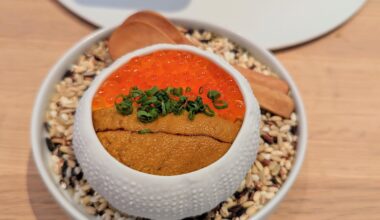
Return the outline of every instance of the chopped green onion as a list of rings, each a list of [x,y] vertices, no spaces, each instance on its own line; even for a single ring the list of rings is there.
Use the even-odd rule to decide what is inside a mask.
[[[165,101],[165,102],[169,100],[170,100],[169,94],[165,91],[163,90],[161,90],[156,93],[155,94],[155,98],[156,96],[158,100],[161,101]]]
[[[172,112],[176,115],[180,115],[185,108],[186,103],[187,101],[187,97],[183,96],[180,96],[178,101],[176,103],[175,101],[172,109]]]
[[[116,109],[120,114],[125,115],[130,115],[133,111],[133,107],[132,102],[127,96],[123,95],[119,95],[115,98],[115,102],[114,104]],[[116,101],[121,97],[123,99],[119,102]]]
[[[136,99],[135,97],[137,103],[140,104],[141,104],[145,103],[148,99],[148,97],[144,94],[142,93],[139,97],[138,95]]]
[[[166,113],[165,115],[172,112],[173,111],[173,107],[175,103],[175,101],[171,100],[170,100],[164,103],[164,104],[166,112]]]
[[[144,105],[148,105],[157,103],[158,101],[157,97],[155,96],[151,97],[150,99],[148,99],[144,102],[143,103]]]
[[[175,96],[179,96],[177,97],[182,96],[183,92],[183,91],[182,87],[177,87],[179,88],[175,88],[172,90],[172,94]]]
[[[187,97],[185,96],[180,96],[179,99],[180,104],[181,103],[185,103],[187,101]]]
[[[206,111],[202,112],[208,116],[212,117],[216,114],[215,113],[209,106],[209,105],[206,104],[205,106],[205,110]]]
[[[158,92],[159,91],[158,87],[155,86],[150,89],[145,91],[145,93],[148,97],[152,96]]]
[[[194,120],[195,116],[196,113],[193,111],[189,111],[188,118],[190,120]]]
[[[167,87],[165,90],[166,93],[171,94],[173,89],[173,87]]]
[[[141,129],[143,130],[139,130],[138,133],[139,134],[144,134],[151,133],[153,132],[149,129]]]
[[[138,89],[138,87],[132,87],[130,91],[130,96],[131,94],[132,98],[136,98],[141,96],[144,95],[144,92]]]
[[[161,101],[160,105],[161,113],[164,117],[167,113],[166,106],[165,107],[165,102],[163,101]]]
[[[207,94],[207,97],[212,100],[214,101],[218,99],[218,97],[219,99],[221,95],[220,92],[219,92],[215,90],[209,90]]]
[[[224,109],[228,107],[228,103],[226,101],[222,100],[217,100],[213,102],[214,107],[217,109]]]
[[[158,118],[159,115],[157,109],[153,108],[150,111],[140,110],[137,112],[137,116],[140,121],[144,123],[152,122],[153,121],[157,118]]]
[[[138,120],[144,123],[148,123],[154,121],[160,116],[164,116],[170,113],[177,115],[181,115],[183,111],[187,111],[189,120],[194,120],[196,115],[196,114],[203,113],[210,117],[215,116],[215,112],[210,107],[210,106],[204,103],[201,96],[197,96],[194,100],[189,100],[189,97],[183,95],[183,88],[181,87],[176,88],[168,87],[165,89],[160,89],[155,86],[150,89],[143,91],[138,89],[138,87],[132,87],[128,95],[123,95],[123,94],[116,96],[115,107],[118,112],[123,115],[128,115],[132,114],[134,106],[133,103],[136,102],[137,114]],[[207,92],[207,97],[212,100],[213,105],[217,109],[224,109],[228,107],[227,101],[219,100],[221,93],[215,90],[211,90]],[[200,87],[198,91],[201,95],[203,92],[203,87]],[[186,87],[186,93],[191,91],[191,87]],[[141,133],[147,133],[146,128],[138,132]]]
[[[199,96],[198,95],[194,101],[188,101],[187,104],[186,109],[189,113],[188,118],[191,120],[193,120],[195,116],[195,114],[200,113],[205,111],[205,106],[201,97]]]

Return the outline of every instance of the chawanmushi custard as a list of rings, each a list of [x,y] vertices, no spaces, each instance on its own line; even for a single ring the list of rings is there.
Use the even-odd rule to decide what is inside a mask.
[[[98,138],[107,151],[120,162],[133,169],[146,173],[165,176],[183,174],[200,169],[216,161],[227,152],[235,138],[241,126],[245,111],[243,97],[237,85],[231,76],[215,64],[207,59],[190,52],[171,50],[162,50],[150,54],[133,58],[110,75],[102,84],[94,97],[92,105],[93,123]]]

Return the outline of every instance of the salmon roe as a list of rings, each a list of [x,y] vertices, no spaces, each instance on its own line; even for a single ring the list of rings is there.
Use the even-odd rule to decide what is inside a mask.
[[[183,87],[183,94],[193,100],[198,96],[202,97],[204,103],[209,105],[213,109],[217,115],[229,120],[243,119],[245,110],[243,98],[241,93],[236,83],[231,76],[215,64],[209,60],[193,53],[184,51],[168,50],[161,50],[147,55],[136,57],[123,65],[110,75],[101,85],[94,97],[92,105],[93,110],[110,107],[114,106],[116,96],[120,94],[128,94],[130,89],[135,86],[142,90],[146,90],[156,86],[161,89],[169,87]],[[215,109],[211,101],[207,96],[208,90],[218,90],[221,94],[220,100],[224,100],[228,103],[228,107],[224,109]],[[191,88],[190,92],[185,91],[187,87]]]

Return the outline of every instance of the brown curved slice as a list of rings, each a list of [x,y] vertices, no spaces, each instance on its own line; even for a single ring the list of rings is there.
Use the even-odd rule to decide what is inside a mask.
[[[284,81],[278,78],[276,78],[272,76],[268,76],[255,72],[252,70],[236,65],[233,66],[246,78],[252,83],[267,87],[271,89],[276,90],[284,94],[288,94],[289,90],[289,88],[288,84]]]
[[[152,11],[140,11],[128,17],[128,19],[122,24],[124,25],[128,24],[130,22],[137,21],[144,22],[150,24],[154,26],[164,33],[174,41],[175,43],[180,44],[187,44],[192,45],[192,43],[176,28],[174,24],[170,22],[170,21],[160,14]]]
[[[278,91],[274,90],[262,85],[254,83],[251,82],[250,84],[254,94],[260,104],[260,107],[271,112],[275,113],[280,116],[287,118],[289,118],[295,107],[295,105],[293,99],[289,97],[289,96]]]
[[[133,169],[143,172],[158,175],[176,175],[191,172],[207,166],[217,160],[225,154],[230,147],[231,143],[221,143],[209,137],[197,136],[184,136],[161,133],[139,134],[135,132],[125,131],[107,131],[105,132],[97,132],[100,141],[110,154],[122,163]]]
[[[97,132],[102,131],[107,131],[124,130],[136,132],[143,129],[148,129],[154,132],[159,132],[171,134],[189,135],[210,137],[221,142],[232,143],[236,136],[241,126],[241,121],[239,120],[235,122],[230,121],[217,116],[211,117],[198,113],[193,121],[189,120],[186,113],[179,115],[169,114],[150,123],[145,124],[137,120],[136,113],[128,116],[124,116],[120,114],[113,108],[106,108],[93,111],[92,115],[94,127]]]
[[[141,22],[128,22],[130,23],[121,26],[116,29],[111,35],[109,41],[109,51],[111,56],[114,60],[127,53],[141,48],[155,44],[162,43],[167,43],[174,44],[175,42],[162,32],[160,30],[149,24]]]

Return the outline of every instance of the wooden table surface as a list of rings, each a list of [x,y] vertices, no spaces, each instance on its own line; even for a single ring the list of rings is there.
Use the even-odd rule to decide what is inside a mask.
[[[307,111],[309,126],[309,139],[307,155],[302,169],[295,184],[284,201],[269,219],[380,219],[380,0],[369,0],[363,9],[352,19],[342,27],[319,39],[304,45],[277,52],[276,55],[290,72],[300,89]],[[72,15],[54,1],[40,0],[35,1],[19,0],[1,0],[0,5],[0,157],[0,192],[1,202],[0,219],[68,219],[68,217],[48,192],[39,176],[31,156],[29,133],[30,115],[36,93],[49,68],[60,58],[67,49],[84,36],[96,29]]]

